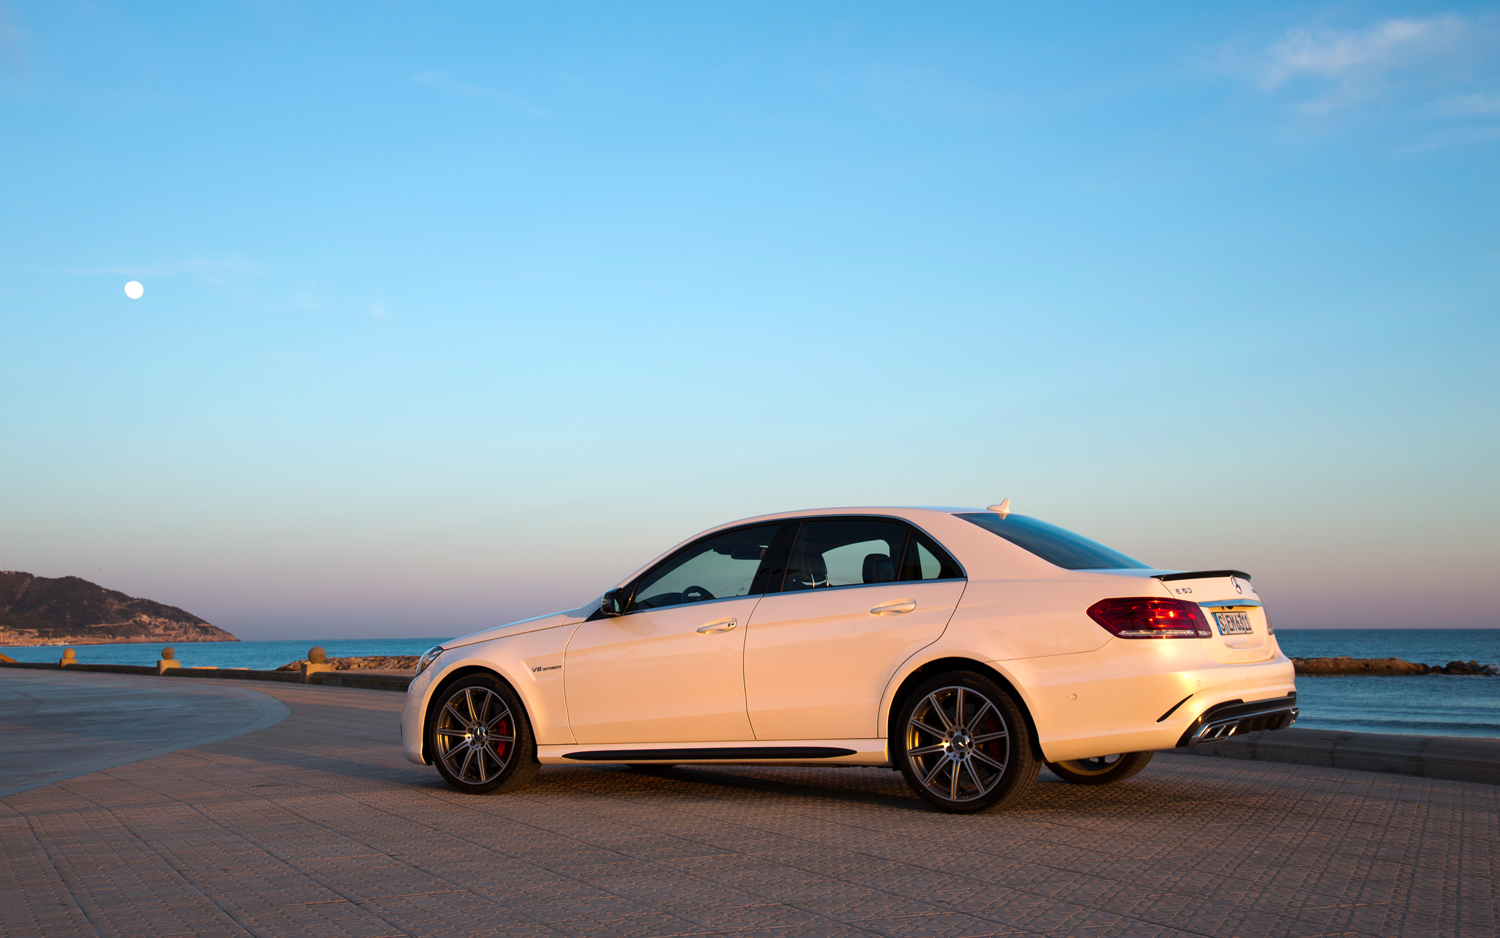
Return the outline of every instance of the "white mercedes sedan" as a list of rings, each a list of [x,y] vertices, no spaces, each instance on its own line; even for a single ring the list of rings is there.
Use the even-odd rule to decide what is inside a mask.
[[[988,509],[864,508],[790,512],[733,522],[684,541],[582,608],[520,621],[446,642],[422,655],[401,716],[405,757],[435,767],[453,788],[475,794],[514,790],[548,764],[622,763],[647,771],[688,763],[887,766],[900,770],[916,794],[943,811],[969,812],[1013,804],[1034,784],[1042,764],[1067,782],[1094,786],[1139,773],[1156,750],[1291,724],[1297,714],[1292,662],[1282,653],[1248,574],[1236,570],[1162,571],[1062,528],[1008,511],[1008,501]]]

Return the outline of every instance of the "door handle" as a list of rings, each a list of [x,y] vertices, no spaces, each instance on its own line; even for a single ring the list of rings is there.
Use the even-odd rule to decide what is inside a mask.
[[[875,606],[868,611],[873,615],[901,614],[913,611],[917,608],[917,604],[911,600],[899,600]]]
[[[700,634],[705,634],[729,631],[737,627],[737,620],[733,618],[729,618],[709,623],[699,627],[696,631]]]

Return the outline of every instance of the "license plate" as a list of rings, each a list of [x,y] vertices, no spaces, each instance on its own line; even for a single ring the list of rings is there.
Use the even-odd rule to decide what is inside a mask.
[[[1248,614],[1243,612],[1214,612],[1214,617],[1221,635],[1229,635],[1250,634],[1254,631]]]

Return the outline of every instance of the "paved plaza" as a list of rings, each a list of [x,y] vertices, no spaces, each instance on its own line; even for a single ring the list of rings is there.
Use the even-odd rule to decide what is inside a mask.
[[[396,721],[402,695],[385,691],[217,680],[199,681],[0,669],[0,791],[0,936],[511,936],[845,935],[928,936],[1496,936],[1500,786],[1214,758],[1159,757],[1140,777],[1109,789],[1067,786],[1047,775],[1018,810],[965,818],[935,813],[887,769],[682,768],[647,776],[618,767],[544,767],[534,785],[515,794],[474,798],[447,790],[433,770],[401,759]]]

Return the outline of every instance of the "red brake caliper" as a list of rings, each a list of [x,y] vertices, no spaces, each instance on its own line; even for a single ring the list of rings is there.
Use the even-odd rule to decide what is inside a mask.
[[[503,762],[508,744],[498,739],[493,739],[492,745],[499,760]],[[506,719],[497,724],[496,731],[496,736],[505,736],[514,735],[510,732],[509,725],[509,720]]]

